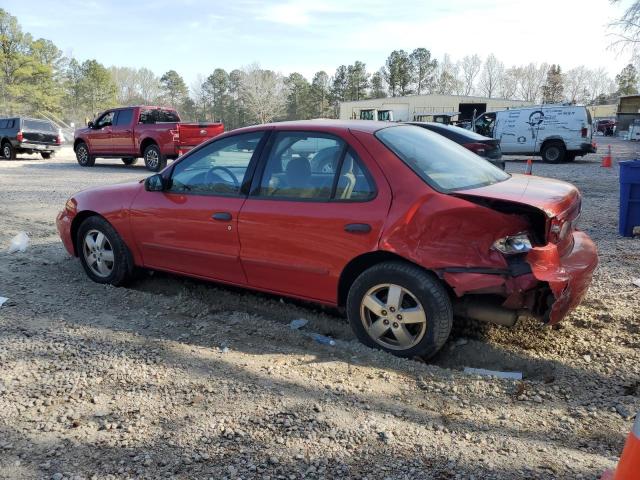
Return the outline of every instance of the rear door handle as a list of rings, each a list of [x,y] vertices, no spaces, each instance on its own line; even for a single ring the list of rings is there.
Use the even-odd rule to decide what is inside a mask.
[[[214,214],[213,213],[212,217],[214,220],[221,221],[229,221],[233,218],[232,217],[231,213],[227,212],[218,212]]]
[[[346,232],[353,233],[368,233],[371,231],[371,227],[369,224],[361,223],[351,223],[353,224],[349,224],[345,225],[344,229]]]

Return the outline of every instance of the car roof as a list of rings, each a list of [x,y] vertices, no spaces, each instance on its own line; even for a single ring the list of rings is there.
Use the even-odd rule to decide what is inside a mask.
[[[339,131],[354,130],[363,132],[372,133],[385,128],[401,125],[404,124],[387,122],[362,120],[347,120],[325,119],[314,119],[312,120],[286,121],[255,125],[234,130],[232,132],[261,130],[265,129],[288,130]]]

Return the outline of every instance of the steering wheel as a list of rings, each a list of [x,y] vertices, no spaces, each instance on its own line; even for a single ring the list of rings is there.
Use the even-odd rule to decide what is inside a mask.
[[[209,185],[213,183],[216,183],[216,179],[223,181],[222,177],[214,172],[214,170],[220,170],[229,176],[231,179],[235,188],[239,188],[240,184],[236,176],[229,168],[221,166],[215,166],[207,171],[205,178],[205,184]]]

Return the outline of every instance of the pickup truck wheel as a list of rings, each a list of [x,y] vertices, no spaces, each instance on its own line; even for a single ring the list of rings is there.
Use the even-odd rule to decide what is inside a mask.
[[[126,245],[112,226],[103,217],[93,216],[85,220],[78,229],[77,242],[79,257],[86,274],[95,282],[118,286],[122,285],[132,278],[134,267],[131,255]]]
[[[85,167],[90,167],[94,166],[95,162],[95,157],[91,156],[88,149],[87,145],[84,143],[80,143],[75,147],[76,158],[79,165]]]
[[[545,144],[541,152],[541,155],[544,162],[551,163],[559,163],[563,162],[565,158],[566,152],[564,145],[560,142],[552,142]]]
[[[2,154],[4,159],[8,160],[12,160],[16,158],[16,154],[15,150],[11,144],[10,142],[6,141],[2,144]]]
[[[166,157],[162,155],[158,146],[153,144],[145,148],[143,156],[146,168],[153,172],[157,172],[161,170],[165,167],[167,162]]]
[[[135,165],[139,159],[131,157],[126,157],[128,158],[122,158],[122,161],[126,166]]]
[[[49,159],[53,158],[54,154],[53,152],[41,152],[41,155],[43,159]]]
[[[433,356],[445,343],[452,329],[453,313],[450,298],[441,283],[434,277],[419,267],[404,262],[385,262],[374,266],[362,273],[354,282],[349,290],[346,307],[348,319],[355,334],[361,342],[368,346],[385,350],[397,356],[406,357],[420,356],[426,358]]]

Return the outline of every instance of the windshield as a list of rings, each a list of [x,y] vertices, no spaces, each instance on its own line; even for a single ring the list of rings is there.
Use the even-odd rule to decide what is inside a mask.
[[[386,128],[376,132],[375,136],[427,183],[437,189],[444,192],[480,187],[500,182],[508,179],[509,175],[474,153],[434,132],[416,126],[404,125]]]

